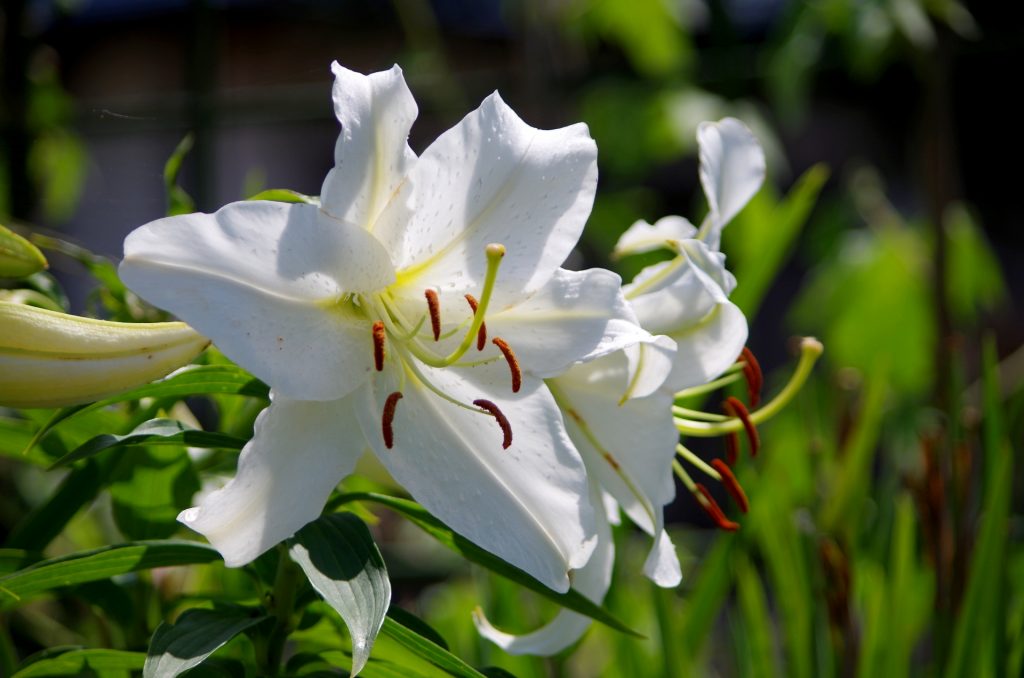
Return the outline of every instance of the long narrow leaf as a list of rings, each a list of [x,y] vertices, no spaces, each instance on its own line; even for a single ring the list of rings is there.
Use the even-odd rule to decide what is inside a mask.
[[[106,671],[136,671],[142,668],[146,657],[143,653],[104,649],[82,649],[69,651],[57,656],[34,661],[15,673],[11,678],[52,678],[58,676],[71,676],[77,678],[84,676],[101,675]]]
[[[0,607],[11,607],[32,595],[56,588],[105,579],[116,575],[161,567],[208,563],[220,559],[220,555],[211,547],[194,542],[174,540],[129,543],[105,547],[45,561],[28,568],[0,578]]]
[[[462,678],[485,678],[482,674],[448,651],[396,621],[389,616],[385,618],[381,632],[415,654],[454,676]]]
[[[588,599],[573,589],[565,593],[558,593],[546,587],[527,573],[474,544],[449,528],[418,504],[412,501],[369,492],[354,492],[339,496],[332,502],[335,506],[354,501],[370,501],[384,506],[402,515],[442,544],[466,559],[521,585],[564,607],[589,617],[621,632],[641,638],[645,636],[632,629],[606,609]]]

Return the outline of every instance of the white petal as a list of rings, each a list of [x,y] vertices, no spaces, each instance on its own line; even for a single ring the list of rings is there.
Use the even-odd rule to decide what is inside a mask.
[[[576,362],[589,360],[610,353],[641,341],[649,341],[653,338],[637,324],[635,315],[622,295],[620,276],[602,269],[592,269],[580,272],[558,269],[548,283],[521,303],[494,314],[488,313],[486,321],[489,335],[501,337],[508,342],[516,354],[522,368],[537,376],[546,377],[557,375]]]
[[[663,529],[663,506],[674,500],[675,488],[671,466],[678,437],[671,415],[672,396],[659,391],[645,398],[634,398],[619,406],[618,399],[628,378],[627,360],[621,352],[573,368],[563,376],[550,381],[562,408],[567,411],[566,423],[570,436],[583,457],[589,473],[619,504],[635,524],[656,539],[645,565],[645,573],[660,586],[675,586],[679,581],[680,568],[674,548]]]
[[[233,567],[248,563],[319,516],[330,492],[342,478],[350,473],[365,447],[364,439],[351,411],[349,400],[323,402],[290,400],[274,395],[271,404],[256,420],[254,437],[241,452],[236,476],[224,487],[210,494],[197,506],[184,511],[178,516],[181,522],[205,536],[224,558],[226,565]]]
[[[660,388],[668,393],[674,393],[682,388],[669,379],[676,361],[677,346],[673,338],[663,335],[651,336],[651,340],[629,346],[624,349],[628,365],[628,387],[623,396],[627,398],[642,398],[652,394]]]
[[[553,391],[566,414],[566,425],[570,436],[586,463],[588,472],[616,499],[633,522],[653,536],[660,519],[661,507],[673,500],[675,491],[671,467],[678,435],[672,420],[670,395],[658,392],[644,398],[634,398],[619,406],[619,401],[626,387],[628,371],[626,358],[621,352],[584,364],[575,366],[563,375],[551,381]]]
[[[525,654],[546,656],[556,654],[576,642],[591,625],[590,618],[575,612],[563,609],[548,623],[535,631],[521,635],[506,633],[493,626],[480,610],[474,611],[474,622],[479,633],[509,653],[515,655]],[[573,588],[592,601],[600,604],[610,585],[614,561],[614,541],[607,521],[598,517],[598,537],[597,546],[591,558],[584,567],[573,572]],[[599,491],[594,491],[591,496],[595,505],[600,503]]]
[[[376,233],[396,256],[399,279],[419,291],[428,286],[477,294],[486,269],[485,247],[491,243],[503,244],[507,251],[498,276],[498,289],[510,295],[531,293],[545,283],[575,246],[592,206],[597,177],[596,146],[584,124],[546,131],[528,126],[494,93],[453,128],[441,135],[421,156],[409,174],[412,214],[403,209],[404,201],[396,199],[381,218]]]
[[[118,272],[127,285],[146,300],[174,313],[215,342],[231,358],[288,397],[323,400],[340,397],[360,384],[373,364],[367,324],[335,303],[342,292],[385,284],[394,276],[385,251],[366,232],[326,217],[313,206],[263,202],[231,203],[214,214],[193,214],[161,219],[138,228],[125,240],[125,257]]]
[[[612,252],[612,257],[619,257],[632,254],[638,254],[668,247],[670,243],[694,238],[697,234],[697,229],[686,218],[679,216],[667,216],[660,219],[652,225],[644,220],[638,220],[621,235]]]
[[[679,585],[682,579],[681,568],[674,545],[666,532],[663,528],[655,540],[655,544],[649,553],[644,565],[644,574],[657,585],[664,588],[671,588]]]
[[[735,216],[758,191],[764,180],[766,169],[765,155],[755,136],[743,123],[733,118],[725,118],[718,122],[705,122],[698,126],[697,135],[700,160],[700,179],[709,204],[709,212],[705,240],[712,249],[718,249],[721,229]]]
[[[698,323],[682,330],[669,334],[677,343],[677,352],[672,372],[667,380],[678,390],[703,384],[717,377],[737,359],[747,340],[748,328],[745,316],[737,306],[727,301],[718,305]]]
[[[333,99],[336,117],[343,127],[335,147],[335,166],[328,174],[323,185],[321,199],[323,209],[336,218],[371,230],[377,217],[398,189],[416,158],[406,141],[418,110],[398,65],[387,71],[364,75],[351,71],[334,62],[331,67],[334,74]]]
[[[491,364],[473,368],[432,370],[423,366],[422,371],[436,388],[466,404],[483,397],[494,402],[511,422],[512,445],[502,450],[503,433],[494,417],[458,407],[430,391],[410,373],[401,389],[389,369],[377,375],[365,391],[359,415],[363,430],[381,462],[418,502],[464,537],[527,572],[552,589],[563,592],[569,588],[568,570],[583,566],[594,549],[594,510],[589,500],[584,465],[567,437],[558,409],[543,382],[525,374],[521,391],[512,395],[505,366]],[[393,418],[394,447],[388,450],[382,439],[382,414],[386,397],[399,389],[403,394]]]

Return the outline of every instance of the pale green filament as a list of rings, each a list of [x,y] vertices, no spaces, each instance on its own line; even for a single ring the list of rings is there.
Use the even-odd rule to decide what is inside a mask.
[[[824,350],[822,345],[818,340],[808,337],[801,342],[801,353],[799,363],[787,384],[772,400],[759,409],[750,413],[749,418],[753,424],[758,425],[776,415],[795,397],[806,381],[815,363]],[[697,421],[676,416],[675,422],[676,428],[683,434],[701,437],[714,437],[744,430],[744,424],[739,418],[730,418],[724,421],[714,422]]]
[[[672,467],[675,474],[684,484],[691,493],[700,497],[699,491],[696,484],[677,459],[673,459],[672,463]]]
[[[677,444],[676,449],[677,454],[716,481],[721,482],[722,478],[721,474],[693,452],[681,444]]]

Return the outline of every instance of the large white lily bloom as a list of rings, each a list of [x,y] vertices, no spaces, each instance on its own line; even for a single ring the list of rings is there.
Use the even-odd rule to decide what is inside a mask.
[[[699,230],[683,217],[667,216],[652,224],[638,220],[621,237],[614,250],[618,256],[667,248],[675,252],[676,258],[644,269],[624,291],[642,326],[658,338],[634,344],[620,352],[580,365],[548,382],[564,414],[569,435],[581,453],[596,492],[602,494],[611,520],[617,520],[619,509],[655,540],[644,566],[645,574],[659,586],[674,587],[681,581],[681,568],[674,547],[663,527],[663,507],[675,498],[672,466],[679,434],[671,414],[675,391],[710,382],[735,361],[747,339],[747,323],[741,311],[727,299],[737,281],[724,267],[725,256],[718,251],[721,230],[759,189],[765,174],[764,154],[754,135],[739,121],[728,118],[716,123],[703,123],[698,130],[701,181],[709,203],[709,214]],[[578,640],[589,626],[590,619],[565,609],[543,627],[522,635],[506,633],[493,626],[481,612],[474,616],[479,633],[512,654],[555,654]],[[602,601],[610,585],[614,548],[606,521],[599,520],[599,543],[593,559],[576,577],[573,587],[596,602]]]
[[[744,124],[732,117],[716,122],[705,122],[698,127],[699,175],[710,210],[699,230],[681,216],[664,217],[653,225],[641,220],[632,225],[620,238],[614,251],[617,256],[667,248],[677,253],[673,259],[645,268],[623,289],[643,327],[654,334],[664,334],[675,340],[677,345],[672,372],[665,383],[670,389],[677,390],[703,384],[717,377],[736,360],[747,339],[747,324],[741,310],[728,299],[737,281],[725,268],[725,256],[718,251],[721,231],[758,191],[765,178],[765,155],[756,138]],[[633,347],[631,353],[650,352],[647,348]]]
[[[526,125],[495,93],[417,157],[405,141],[418,110],[398,67],[365,77],[334,64],[334,106],[342,128],[335,150],[335,165],[324,182],[320,205],[238,202],[211,213],[157,219],[128,235],[120,276],[143,298],[180,316],[272,388],[272,405],[258,417],[254,438],[241,453],[236,478],[179,516],[184,523],[205,535],[231,566],[247,563],[318,516],[330,492],[368,446],[414,498],[458,532],[560,592],[569,589],[569,571],[585,566],[596,545],[596,525],[584,467],[543,378],[650,337],[630,321],[617,276],[604,270],[573,272],[558,268],[578,239],[590,211],[596,183],[596,147],[583,124],[545,132]],[[478,352],[484,319],[489,342]]]

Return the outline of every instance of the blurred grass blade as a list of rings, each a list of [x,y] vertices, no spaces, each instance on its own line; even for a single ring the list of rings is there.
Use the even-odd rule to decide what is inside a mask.
[[[42,550],[57,536],[80,509],[94,501],[105,482],[112,464],[92,461],[72,470],[60,483],[44,502],[28,513],[12,530],[5,543],[6,547],[34,550]]]
[[[388,616],[384,620],[380,632],[415,654],[452,675],[464,678],[486,678],[482,674],[456,656]]]
[[[48,265],[46,259],[37,247],[24,238],[0,224],[0,278],[23,278],[46,269]]]
[[[39,560],[40,558],[38,554],[24,549],[10,548],[0,548],[0,575],[5,575],[26,567]]]
[[[770,285],[785,262],[810,214],[829,175],[826,165],[818,164],[810,168],[799,178],[785,198],[777,203],[769,213],[742,215],[722,234],[727,243],[723,250],[729,254],[734,272],[740,282],[730,299],[740,307],[749,318],[754,317]]]
[[[315,196],[310,196],[288,189],[269,189],[260,192],[250,197],[249,200],[264,200],[291,203],[304,203],[319,206],[320,202],[319,198]]]
[[[748,654],[750,672],[746,674],[754,678],[770,678],[776,674],[774,648],[771,630],[775,627],[769,614],[765,592],[760,575],[747,558],[743,556],[735,560],[735,573],[743,633]]]
[[[986,337],[983,347],[982,374],[983,391],[985,479],[981,520],[969,568],[967,587],[953,633],[952,647],[944,675],[948,678],[965,678],[980,675],[1005,675],[1006,654],[1002,650],[1002,637],[1006,630],[1005,609],[1006,556],[1013,483],[1013,455],[1003,429],[996,354],[993,337]],[[984,666],[986,660],[997,662],[995,666]]]
[[[214,652],[240,633],[269,618],[264,616],[255,616],[242,609],[191,609],[183,613],[174,624],[161,623],[152,637],[143,670],[143,678],[173,678],[200,664]]]
[[[96,455],[103,451],[123,447],[144,445],[151,446],[183,446],[208,449],[224,449],[239,450],[247,443],[246,439],[217,432],[209,432],[191,428],[179,421],[167,419],[154,419],[145,422],[126,435],[101,434],[90,439],[52,464],[51,469],[67,465]]]
[[[28,451],[56,426],[77,415],[103,408],[111,404],[144,398],[183,398],[195,395],[226,394],[266,398],[268,394],[267,386],[240,368],[230,365],[195,365],[182,368],[163,379],[85,406],[74,406],[57,411],[33,437],[26,449]]]
[[[621,632],[642,638],[642,634],[635,631],[604,608],[571,589],[564,594],[552,591],[528,574],[476,545],[453,531],[415,502],[394,497],[366,492],[355,492],[339,495],[330,504],[335,507],[354,501],[369,501],[385,506],[405,517],[442,544],[466,559],[519,584],[566,608],[582,614]]]
[[[43,658],[29,663],[14,674],[11,678],[51,678],[59,676],[70,676],[76,678],[91,676],[106,676],[113,672],[117,676],[122,672],[137,671],[142,668],[146,657],[144,653],[105,649],[80,649],[66,652],[54,657]]]
[[[178,179],[184,159],[191,150],[194,144],[194,134],[190,132],[183,137],[165,164],[163,175],[168,204],[167,209],[167,216],[171,216],[195,212],[195,205],[191,196],[178,185]]]
[[[106,579],[113,576],[153,568],[214,562],[220,559],[220,555],[211,547],[194,542],[175,540],[136,542],[105,547],[45,561],[28,568],[0,578],[0,607],[12,607],[32,595],[57,588]]]
[[[364,522],[351,513],[326,514],[302,528],[293,538],[289,550],[290,557],[300,566],[314,588],[343,619],[349,631],[352,649],[351,675],[354,676],[365,666],[391,600],[391,588],[384,562]]]

